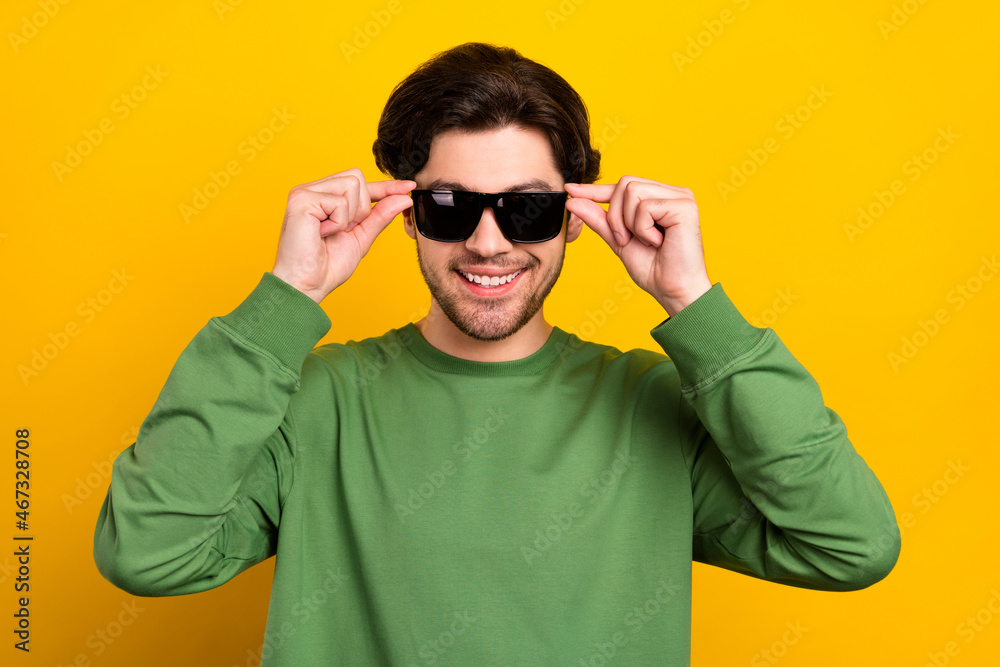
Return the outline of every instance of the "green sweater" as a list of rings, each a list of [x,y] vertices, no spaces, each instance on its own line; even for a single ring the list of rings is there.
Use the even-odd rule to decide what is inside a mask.
[[[899,534],[890,502],[876,477],[849,442],[843,421],[824,405],[818,385],[771,329],[751,327],[718,284],[651,332],[664,354],[594,345],[556,327],[542,349],[520,361],[478,362],[452,357],[429,345],[411,323],[373,339],[314,347],[332,325],[323,308],[269,272],[231,314],[212,318],[185,348],[133,444],[118,455],[93,538],[98,571],[117,587],[141,596],[181,595],[215,588],[257,563],[277,555],[261,663],[266,667],[329,665],[466,665],[689,665],[692,559],[777,583],[831,591],[859,590],[887,576],[899,554]]]

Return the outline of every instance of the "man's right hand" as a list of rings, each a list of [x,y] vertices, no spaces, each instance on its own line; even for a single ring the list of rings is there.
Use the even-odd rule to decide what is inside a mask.
[[[312,298],[317,304],[351,276],[379,233],[402,211],[413,204],[408,194],[416,185],[415,181],[393,180],[367,183],[360,169],[352,168],[316,181],[297,186],[290,191],[280,236],[273,274]],[[372,200],[379,202],[371,208]]]

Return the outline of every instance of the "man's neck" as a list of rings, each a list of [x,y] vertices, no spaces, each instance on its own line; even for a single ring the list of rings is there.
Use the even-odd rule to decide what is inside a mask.
[[[483,341],[472,338],[457,328],[432,298],[431,306],[427,316],[413,324],[428,343],[442,352],[458,358],[474,361],[496,362],[517,360],[527,357],[536,352],[546,343],[554,328],[545,321],[541,307],[526,325],[507,338],[497,341]]]

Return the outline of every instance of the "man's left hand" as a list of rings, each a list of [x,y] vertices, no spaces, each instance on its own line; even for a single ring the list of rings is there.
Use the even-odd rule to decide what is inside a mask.
[[[674,186],[635,176],[624,176],[615,184],[587,184],[565,183],[566,191],[571,195],[565,207],[582,220],[602,238],[620,258],[633,281],[657,300],[671,317],[712,287],[705,265],[697,205],[690,189]],[[607,212],[598,202],[609,203]]]

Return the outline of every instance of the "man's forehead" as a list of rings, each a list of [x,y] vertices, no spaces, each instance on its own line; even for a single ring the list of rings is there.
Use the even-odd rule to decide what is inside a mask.
[[[420,188],[461,190],[481,192],[563,191],[562,180],[554,159],[549,137],[536,128],[509,125],[502,128],[470,132],[455,128],[436,134],[432,140],[427,161],[414,178]]]
[[[520,179],[496,190],[498,192],[555,191],[560,191],[564,189],[550,179],[537,178]],[[445,178],[436,178],[423,187],[429,189],[463,190],[468,191],[481,191],[472,183],[468,183],[459,179]]]

